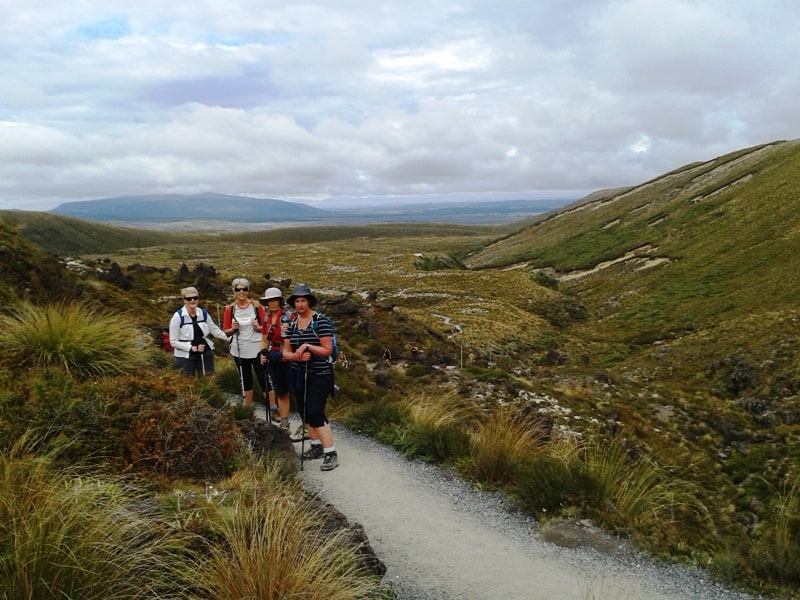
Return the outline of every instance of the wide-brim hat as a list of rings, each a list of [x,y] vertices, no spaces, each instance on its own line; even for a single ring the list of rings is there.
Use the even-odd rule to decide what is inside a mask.
[[[307,297],[309,304],[309,306],[313,308],[317,304],[317,299],[313,294],[309,286],[305,284],[297,284],[293,290],[292,294],[287,301],[289,305],[293,307],[296,299],[300,297]]]
[[[282,293],[280,289],[276,287],[271,287],[266,289],[262,297],[259,298],[259,302],[262,304],[267,304],[269,300],[274,299],[279,299],[281,305],[285,304],[284,303],[284,299]]]

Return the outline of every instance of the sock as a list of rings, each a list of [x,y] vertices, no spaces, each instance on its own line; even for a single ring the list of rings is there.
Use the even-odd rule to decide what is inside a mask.
[[[332,453],[336,453],[335,446],[332,446],[328,448],[324,448],[324,452],[325,454]]]
[[[311,440],[311,445],[321,445],[322,444],[320,440]]]

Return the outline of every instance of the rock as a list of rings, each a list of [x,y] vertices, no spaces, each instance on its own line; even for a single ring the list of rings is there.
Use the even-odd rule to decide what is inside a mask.
[[[586,522],[579,522],[563,519],[556,519],[546,524],[540,531],[541,538],[546,541],[566,548],[589,547],[606,554],[614,554],[621,550],[622,543],[599,529]]]

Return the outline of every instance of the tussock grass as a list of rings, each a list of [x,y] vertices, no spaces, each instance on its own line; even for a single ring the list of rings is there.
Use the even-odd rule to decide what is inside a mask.
[[[60,367],[71,376],[81,379],[134,373],[145,367],[148,356],[136,345],[139,335],[131,320],[124,315],[104,312],[75,304],[52,304],[44,306],[22,303],[9,315],[0,315],[0,347],[4,348],[0,362],[5,366],[14,370],[38,368]]]
[[[28,452],[35,444],[30,436],[24,436],[12,451],[0,455],[0,587],[3,598],[79,598],[87,600],[175,597],[180,590],[173,575],[181,568],[179,554],[168,552],[172,544],[146,516],[133,510],[134,506],[146,506],[145,496],[122,480],[98,479],[84,475],[77,468],[56,470],[51,456],[36,456]]]
[[[460,396],[452,390],[437,396],[422,392],[417,393],[408,399],[409,421],[409,434],[407,453],[439,461],[445,461],[464,456],[469,453],[469,430],[477,421],[481,411],[471,399]]]
[[[289,492],[287,486],[276,486],[276,474],[268,469],[260,474],[256,471],[241,473],[231,480],[242,485],[233,504],[213,504],[208,516],[211,520],[214,539],[219,540],[203,555],[198,558],[185,575],[195,589],[190,598],[220,600],[248,598],[267,600],[282,600],[286,598],[305,598],[311,600],[353,600],[379,597],[379,581],[365,573],[359,566],[355,550],[347,544],[349,532],[344,530],[331,531],[320,508],[294,490]]]
[[[772,510],[769,521],[755,532],[756,538],[751,543],[749,565],[759,576],[781,584],[792,584],[800,580],[800,546],[797,541],[800,534],[800,476],[787,477],[777,488],[766,482],[773,491]]]
[[[500,408],[492,413],[489,418],[471,435],[471,474],[479,480],[493,484],[510,483],[518,477],[519,468],[523,461],[540,452],[547,442],[547,432],[542,425],[523,420],[517,412],[509,408]]]
[[[584,447],[585,468],[595,484],[597,497],[601,511],[597,516],[609,526],[647,530],[653,527],[673,526],[677,520],[688,514],[701,512],[690,486],[645,455],[634,456],[626,446],[623,435],[610,439],[595,435]]]

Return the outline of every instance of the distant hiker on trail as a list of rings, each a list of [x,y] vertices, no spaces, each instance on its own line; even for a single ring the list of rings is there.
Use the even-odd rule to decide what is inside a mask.
[[[303,421],[307,426],[311,445],[309,450],[301,453],[301,461],[323,458],[321,470],[328,471],[335,469],[338,465],[338,457],[335,449],[331,427],[325,412],[327,400],[334,392],[333,364],[329,359],[333,352],[333,341],[334,331],[332,323],[328,318],[313,310],[318,301],[306,284],[297,284],[288,300],[288,304],[293,307],[298,317],[291,323],[288,337],[284,338],[283,357],[294,362],[295,380],[295,395]]]
[[[340,355],[339,359],[341,363],[343,368],[346,369],[348,368],[349,364],[348,358],[344,352],[341,352]]]
[[[383,355],[383,359],[385,363],[387,366],[391,366],[392,360],[392,355],[391,351],[387,345],[386,347],[384,347]]]
[[[230,352],[233,357],[239,374],[245,406],[251,406],[253,402],[253,372],[257,378],[265,395],[265,404],[269,405],[268,398],[268,389],[265,372],[260,360],[259,354],[261,349],[262,325],[265,320],[265,312],[263,307],[254,303],[249,297],[250,282],[243,278],[237,278],[232,281],[232,289],[234,293],[234,302],[225,308],[222,327],[226,334],[233,336],[230,345]]]
[[[207,310],[199,307],[199,293],[195,287],[186,287],[181,290],[184,306],[174,313],[169,324],[169,342],[174,347],[175,368],[189,376],[206,375],[214,372],[214,345],[208,338],[209,334],[221,340],[229,341],[228,337],[214,322]]]
[[[260,304],[267,307],[262,334],[261,348],[262,348],[261,362],[265,369],[274,394],[276,398],[281,429],[288,432],[290,428],[289,420],[290,408],[290,393],[292,389],[293,377],[292,363],[284,358],[282,354],[284,339],[288,334],[291,321],[295,318],[291,312],[285,308],[285,302],[281,290],[275,287],[269,287],[259,299]]]

